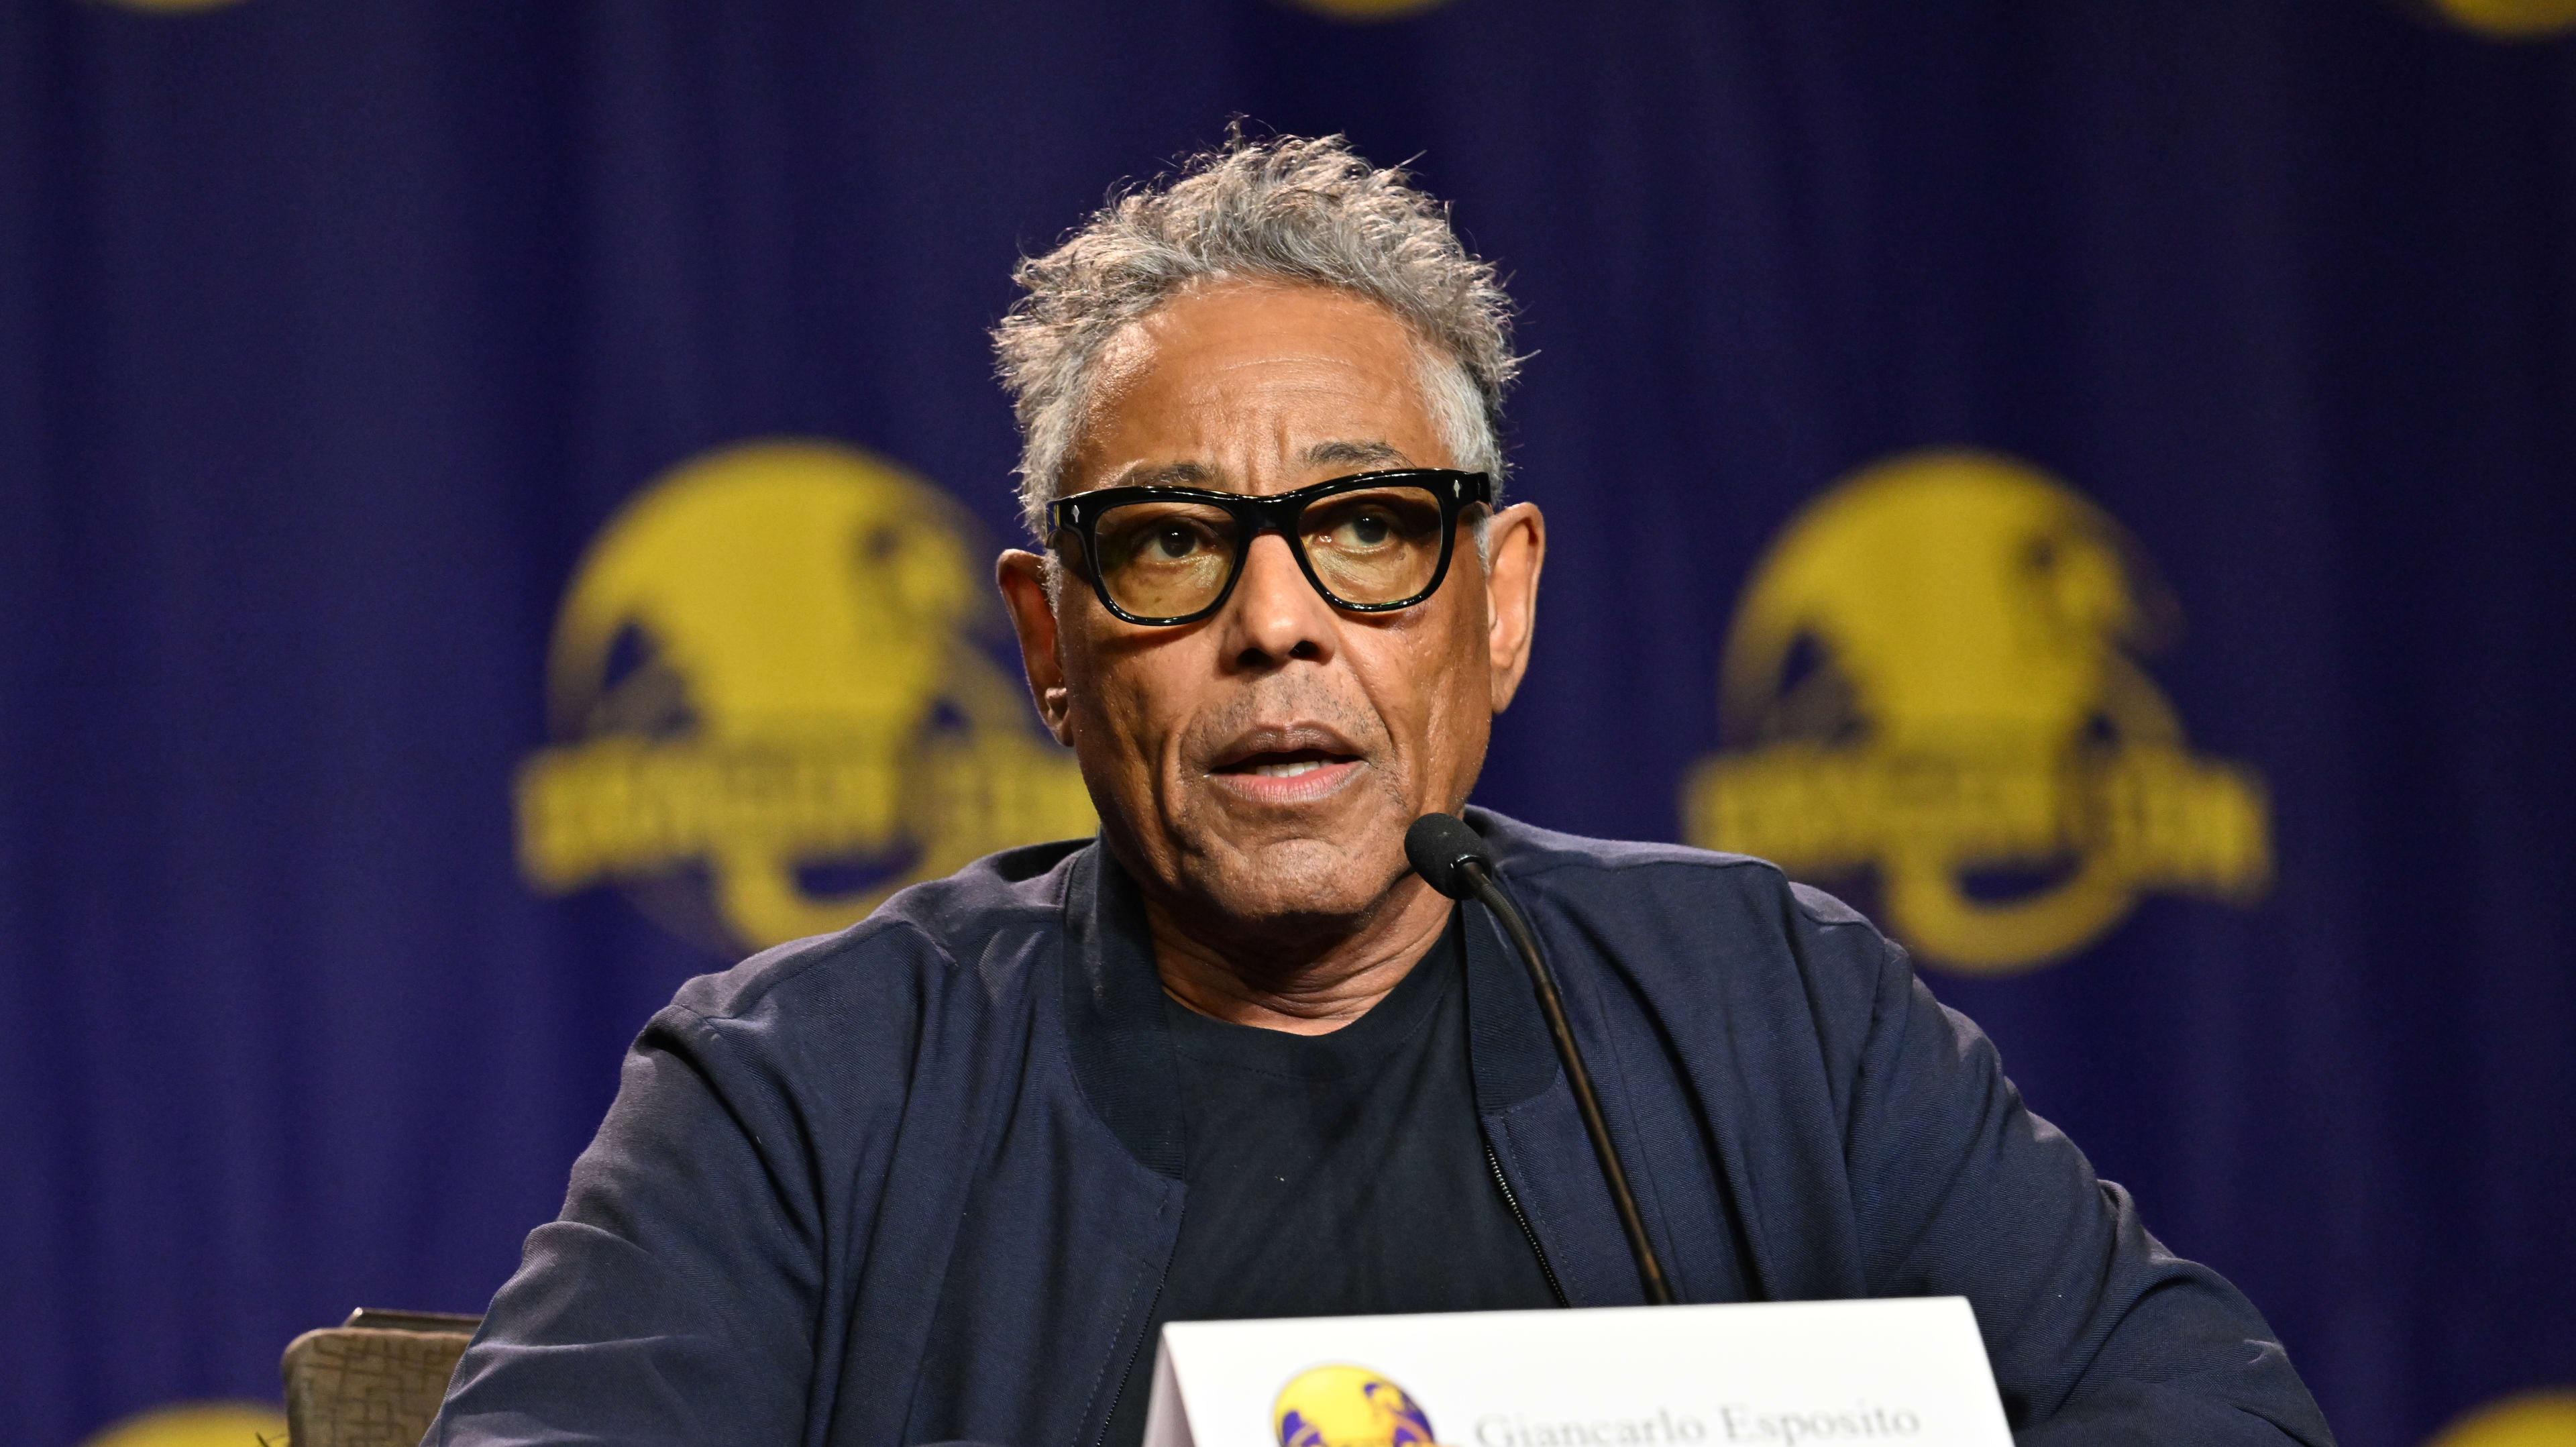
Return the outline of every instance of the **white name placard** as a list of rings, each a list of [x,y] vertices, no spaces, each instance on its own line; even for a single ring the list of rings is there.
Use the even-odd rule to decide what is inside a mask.
[[[2011,1447],[2009,1432],[1973,1315],[1963,1297],[1917,1299],[1503,1312],[1171,1324],[1163,1331],[1143,1447],[1783,1447],[1859,1443],[1880,1447]]]

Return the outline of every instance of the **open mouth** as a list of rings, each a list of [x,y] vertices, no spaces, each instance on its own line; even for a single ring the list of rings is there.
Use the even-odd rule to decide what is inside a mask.
[[[1303,776],[1337,765],[1356,762],[1355,757],[1317,749],[1258,753],[1218,766],[1215,772],[1230,775],[1285,779]]]
[[[1297,808],[1318,803],[1339,793],[1361,775],[1368,759],[1348,737],[1321,722],[1292,720],[1246,727],[1213,750],[1204,779],[1220,793],[1257,808]]]

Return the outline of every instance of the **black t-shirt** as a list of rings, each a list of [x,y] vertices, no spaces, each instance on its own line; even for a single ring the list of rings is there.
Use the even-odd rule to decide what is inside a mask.
[[[1218,1021],[1165,1001],[1184,1104],[1188,1194],[1177,1243],[1150,1331],[1118,1401],[1103,1447],[1131,1447],[1140,1442],[1160,1329],[1163,1322],[1553,1307],[1558,1303],[1533,1246],[1504,1199],[1478,1124],[1467,1055],[1463,945],[1455,915],[1449,935],[1367,1014],[1329,1035],[1305,1036]]]

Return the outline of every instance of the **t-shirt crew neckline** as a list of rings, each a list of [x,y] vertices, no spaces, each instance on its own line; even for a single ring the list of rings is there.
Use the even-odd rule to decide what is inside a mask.
[[[1200,1013],[1165,994],[1165,1013],[1173,1049],[1188,1059],[1239,1071],[1305,1081],[1343,1079],[1380,1066],[1431,1024],[1447,992],[1458,987],[1463,946],[1457,912],[1453,907],[1450,923],[1438,942],[1370,1010],[1334,1031],[1312,1035],[1224,1021]]]

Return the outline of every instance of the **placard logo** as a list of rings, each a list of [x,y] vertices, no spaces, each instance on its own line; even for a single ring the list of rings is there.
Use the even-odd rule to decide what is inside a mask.
[[[2155,888],[2247,901],[2269,885],[2269,815],[2262,784],[2244,767],[2191,754],[2172,706],[2130,654],[2160,642],[2175,614],[2122,528],[2071,490],[2018,461],[1984,453],[1907,454],[1861,472],[1810,506],[1780,536],[1748,584],[1727,640],[1720,681],[1721,722],[1731,747],[1694,767],[1681,800],[1689,839],[1704,847],[1761,855],[1808,879],[1873,872],[1889,927],[1926,960],[1969,972],[2033,968],[2089,944]]]
[[[1312,1368],[1291,1379],[1278,1395],[1273,1407],[1273,1423],[1279,1447],[1437,1447],[1432,1428],[1424,1410],[1395,1382],[1361,1365],[1336,1364]]]
[[[516,782],[524,875],[546,893],[614,880],[663,924],[714,951],[731,952],[847,926],[901,885],[943,875],[997,848],[1094,832],[1097,824],[1072,757],[1035,732],[1023,689],[976,641],[998,625],[972,523],[939,489],[878,458],[829,442],[758,442],[707,454],[663,476],[610,520],[579,567],[560,611],[547,671],[554,745],[528,758]]]

